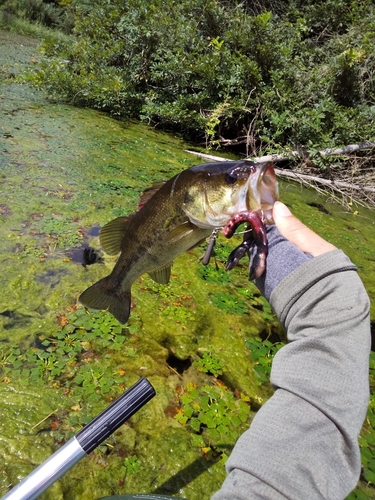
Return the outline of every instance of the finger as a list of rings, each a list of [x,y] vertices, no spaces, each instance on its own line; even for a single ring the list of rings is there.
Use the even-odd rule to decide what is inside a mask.
[[[278,229],[281,234],[304,252],[316,256],[336,249],[336,247],[319,236],[306,226],[290,212],[287,206],[280,202],[275,202],[273,210],[273,218]]]

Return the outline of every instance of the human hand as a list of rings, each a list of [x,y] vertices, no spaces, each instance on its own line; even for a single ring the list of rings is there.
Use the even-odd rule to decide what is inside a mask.
[[[319,236],[306,226],[290,212],[289,207],[278,201],[274,203],[273,212],[273,217],[277,228],[282,235],[301,250],[305,253],[312,255],[314,257],[336,249],[336,247]]]
[[[312,258],[334,250],[337,248],[326,241],[311,230],[292,214],[286,205],[280,202],[275,202],[273,210],[273,218],[276,225],[267,225],[268,248],[267,265],[265,273],[259,278],[254,281],[257,286],[265,297],[269,300],[272,292],[280,282],[297,268]],[[252,250],[252,261],[256,250],[256,246]]]

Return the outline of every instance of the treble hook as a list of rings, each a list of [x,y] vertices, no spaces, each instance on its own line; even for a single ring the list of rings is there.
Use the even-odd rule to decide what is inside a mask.
[[[217,228],[212,231],[208,245],[202,259],[202,263],[204,266],[208,265],[210,261],[218,233],[218,232],[220,228]]]

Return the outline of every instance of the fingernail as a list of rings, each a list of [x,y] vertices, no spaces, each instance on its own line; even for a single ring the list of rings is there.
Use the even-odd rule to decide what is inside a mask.
[[[274,208],[278,215],[285,217],[291,216],[292,214],[288,207],[284,204],[282,202],[276,201],[274,204]]]

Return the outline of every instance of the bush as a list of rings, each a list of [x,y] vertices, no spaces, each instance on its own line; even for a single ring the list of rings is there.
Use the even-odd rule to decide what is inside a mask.
[[[375,117],[371,105],[374,95],[373,73],[374,17],[372,3],[368,0],[353,2],[342,0],[290,2],[281,10],[279,2],[258,2],[256,6],[267,5],[275,12],[258,9],[256,15],[248,2],[209,0],[155,1],[151,3],[145,0],[97,0],[91,9],[84,8],[84,2],[76,1],[74,5],[75,25],[72,44],[57,44],[47,40],[44,46],[46,58],[33,78],[36,85],[42,86],[76,104],[97,108],[118,116],[138,118],[167,129],[180,131],[187,138],[215,145],[246,145],[246,153],[259,154],[261,150],[273,150],[283,147],[328,147],[371,138],[373,134],[370,121]]]

